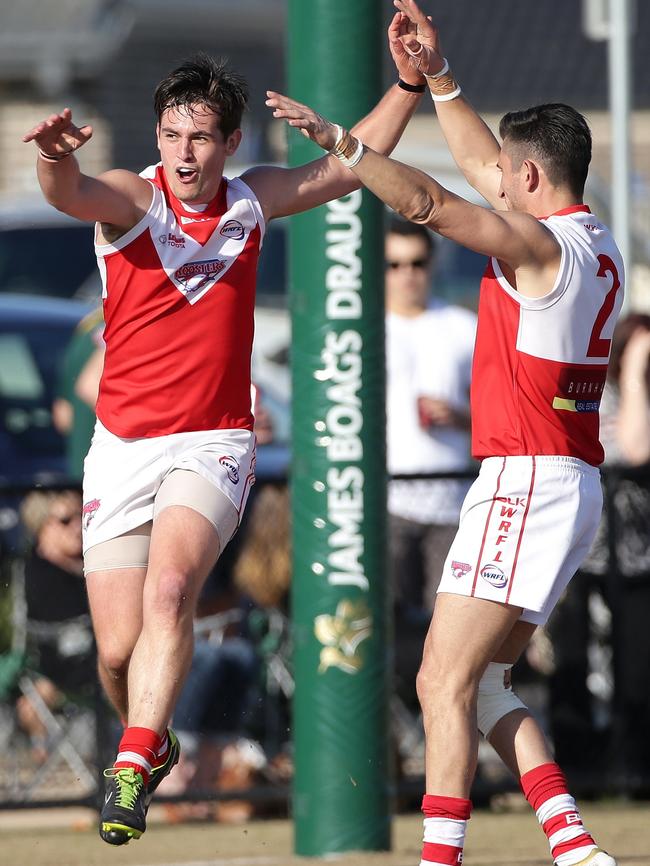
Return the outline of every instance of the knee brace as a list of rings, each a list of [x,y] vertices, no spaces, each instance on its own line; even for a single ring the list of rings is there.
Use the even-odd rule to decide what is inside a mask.
[[[486,739],[498,721],[506,715],[516,709],[527,709],[525,705],[514,693],[512,689],[510,675],[512,664],[489,663],[479,683],[477,709],[477,715],[478,729]]]

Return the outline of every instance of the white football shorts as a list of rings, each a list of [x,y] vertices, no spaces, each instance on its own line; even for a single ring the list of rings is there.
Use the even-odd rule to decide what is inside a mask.
[[[539,625],[545,623],[564,590],[590,549],[601,517],[602,495],[599,470],[577,458],[558,456],[509,456],[484,458],[478,477],[468,492],[462,507],[458,530],[448,555],[437,592],[482,598],[523,608],[520,619]]]
[[[220,537],[221,548],[225,547],[242,517],[250,489],[254,481],[255,459],[255,435],[246,429],[225,429],[171,434],[157,437],[129,439],[114,435],[97,420],[90,449],[84,464],[83,495],[83,547],[85,556],[89,549],[148,525],[162,508],[174,504],[191,506],[214,523],[221,536],[221,515],[227,516],[231,510],[233,517],[226,537]],[[196,473],[200,478],[193,484],[189,473]],[[215,489],[217,494],[211,499],[210,492]],[[173,484],[163,484],[169,478]]]

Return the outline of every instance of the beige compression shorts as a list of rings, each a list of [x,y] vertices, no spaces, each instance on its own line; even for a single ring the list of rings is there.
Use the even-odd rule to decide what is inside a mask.
[[[218,533],[221,551],[237,529],[254,479],[255,436],[248,430],[218,430],[175,434],[147,439],[123,439],[114,435],[97,422],[90,451],[84,465],[84,497],[83,520],[84,560],[85,572],[127,567],[147,567],[152,523],[162,510],[171,505],[182,505],[193,509],[210,521]]]

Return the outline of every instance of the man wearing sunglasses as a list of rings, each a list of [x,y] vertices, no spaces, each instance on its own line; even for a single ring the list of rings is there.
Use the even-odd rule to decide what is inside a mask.
[[[387,388],[386,396],[388,473],[406,475],[465,470],[470,465],[470,444],[469,391],[476,326],[476,314],[431,295],[435,255],[434,237],[427,228],[393,217],[385,238],[386,340]],[[390,482],[388,492],[390,577],[395,599],[396,645],[396,690],[412,711],[418,707],[414,684],[435,594],[447,553],[456,532],[461,505],[469,485],[462,480],[397,479]]]

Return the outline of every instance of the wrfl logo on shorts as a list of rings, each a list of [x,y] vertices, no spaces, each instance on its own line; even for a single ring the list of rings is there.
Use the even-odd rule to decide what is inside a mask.
[[[485,581],[496,588],[502,588],[506,586],[508,582],[508,578],[500,568],[494,564],[488,564],[482,568],[480,575]]]
[[[219,458],[219,462],[226,470],[228,478],[233,484],[237,484],[239,481],[239,465],[236,459],[230,455],[224,455]]]

